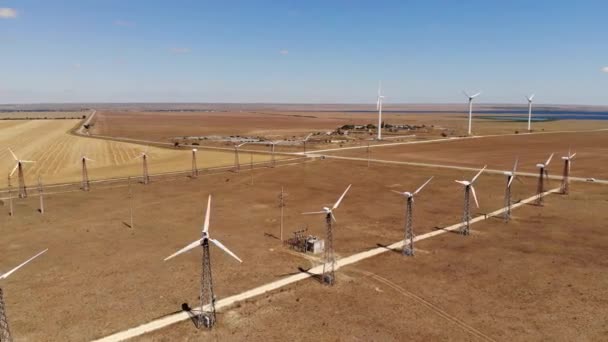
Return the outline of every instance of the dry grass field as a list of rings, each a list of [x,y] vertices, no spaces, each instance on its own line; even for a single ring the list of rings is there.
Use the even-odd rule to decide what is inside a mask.
[[[339,258],[402,239],[403,201],[389,189],[411,190],[432,175],[436,177],[416,201],[416,233],[422,234],[460,221],[463,190],[452,180],[472,177],[471,172],[390,166],[368,168],[357,162],[321,160],[311,163],[255,171],[253,186],[247,173],[224,173],[204,176],[197,179],[180,178],[134,187],[135,229],[127,228],[129,212],[125,186],[46,196],[46,215],[37,214],[37,197],[17,200],[15,217],[1,216],[0,229],[5,233],[0,248],[5,253],[0,265],[3,270],[38,250],[48,247],[49,252],[3,285],[14,335],[24,340],[73,341],[91,340],[181,310],[182,303],[197,306],[200,252],[194,251],[166,263],[162,259],[199,236],[205,197],[213,193],[211,233],[246,261],[241,265],[214,249],[212,254],[217,297],[226,297],[311,267],[314,263],[281,247],[273,235],[279,235],[277,195],[282,185],[289,194],[285,231],[294,231],[308,225],[311,234],[323,236],[322,218],[299,214],[333,202],[350,182],[354,186],[337,213],[336,250]],[[543,306],[537,310],[528,302],[536,294],[556,308],[579,315],[590,310],[584,301],[565,297],[545,297],[562,286],[552,278],[564,269],[563,238],[578,227],[584,227],[590,238],[573,240],[572,259],[588,260],[573,283],[581,292],[606,280],[594,265],[604,262],[596,257],[607,243],[601,230],[606,196],[601,187],[573,185],[574,195],[564,198],[553,195],[545,208],[529,206],[516,212],[514,221],[507,225],[497,218],[475,227],[470,238],[448,233],[420,244],[417,258],[405,263],[400,255],[392,252],[339,272],[339,286],[330,290],[310,280],[246,303],[220,314],[220,322],[214,332],[201,334],[220,339],[292,339],[315,326],[314,336],[327,332],[332,339],[399,339],[407,331],[419,339],[454,336],[472,338],[457,325],[436,326],[447,322],[433,313],[409,311],[398,295],[363,272],[374,272],[428,300],[493,338],[509,336],[521,328],[534,329],[530,320],[509,323],[519,299],[528,317],[539,317],[542,335],[554,336]],[[481,205],[475,216],[502,207],[504,177],[484,174],[477,185]],[[530,279],[529,267],[517,267],[515,256],[521,256],[523,265],[528,265],[547,236],[545,256],[538,264],[543,270],[536,288],[510,291],[502,282],[508,281],[520,286]],[[182,324],[143,338],[170,341],[199,338],[192,325]],[[535,192],[533,181],[515,186],[514,199],[527,198]],[[563,207],[584,205],[586,211],[576,211],[562,222]],[[597,286],[588,296],[605,297],[605,287]],[[587,336],[597,336],[598,317]],[[494,286],[503,290],[502,298],[490,293]],[[589,312],[605,318],[600,305]],[[490,314],[496,317],[491,327],[485,320]],[[528,243],[519,247],[520,237]],[[366,329],[375,321],[377,328]],[[489,301],[478,307],[485,297]],[[277,328],[265,329],[271,323]]]
[[[106,178],[140,176],[142,172],[141,159],[136,158],[146,147],[135,144],[74,136],[67,132],[79,124],[80,120],[19,120],[17,121],[0,121],[0,170],[11,171],[15,163],[7,148],[11,148],[20,159],[37,161],[35,164],[25,164],[26,183],[34,186],[39,175],[45,184],[51,183],[78,182],[81,178],[81,166],[80,159],[83,154],[96,161],[88,163],[89,176],[92,180]],[[158,173],[189,170],[191,166],[191,152],[187,150],[178,150],[150,147],[148,152],[149,156],[149,173]],[[205,168],[234,164],[234,154],[230,152],[201,150],[197,154],[198,168]],[[267,161],[270,156],[262,155],[254,155],[254,162]],[[0,177],[0,188],[7,187],[7,177]],[[249,162],[249,155],[242,155],[242,162]],[[13,182],[15,186],[17,177],[15,173]]]

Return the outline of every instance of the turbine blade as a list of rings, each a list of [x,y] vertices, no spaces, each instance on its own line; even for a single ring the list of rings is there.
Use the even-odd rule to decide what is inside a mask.
[[[13,157],[15,161],[18,161],[18,158],[13,151],[9,148],[8,149],[9,151]]]
[[[244,142],[240,144],[235,147],[239,148],[244,145],[248,143],[246,142]]]
[[[330,212],[331,217],[334,222],[338,222],[337,221],[333,213],[334,212]]]
[[[203,232],[208,233],[210,216],[210,209],[211,199],[211,195],[209,195],[208,198],[207,210],[206,210],[203,228]]]
[[[569,159],[573,159],[576,155],[578,153],[575,153],[571,155],[570,154]]]
[[[462,93],[468,98],[470,98],[470,96],[467,92],[463,90]]]
[[[164,259],[164,261],[166,261],[175,257],[192,249],[198,247],[196,246],[201,246],[201,243],[203,239],[202,238],[193,242]]]
[[[391,190],[391,192],[393,192],[402,196],[406,195],[405,194],[404,192],[400,192],[395,190]]]
[[[469,184],[469,182],[467,181],[462,181],[456,180],[454,181],[465,186]]]
[[[476,180],[486,168],[487,166],[488,165],[484,165],[484,166],[473,178],[470,182],[471,184],[475,182]]]
[[[14,176],[13,175],[17,169],[19,165],[20,164],[16,164],[14,168],[12,170],[10,174],[10,176]]]
[[[311,134],[308,134],[304,140],[304,141],[308,141],[308,140],[313,134],[314,133],[309,133]]]
[[[514,164],[513,170],[512,172],[514,176],[518,165],[518,158],[516,158],[516,160]]]
[[[515,178],[515,174],[512,174],[507,184],[507,188],[510,188],[512,183]]]
[[[18,161],[21,163],[34,163],[37,161],[22,160]]]
[[[552,153],[549,157],[544,165],[545,165],[546,168],[548,166],[550,162],[553,157],[554,153]]]
[[[380,106],[380,96],[378,96],[377,99],[377,103],[376,110],[379,110]]]
[[[214,239],[208,239],[212,242],[218,247],[231,256],[237,260],[242,263],[242,260],[231,251],[218,240]]]
[[[433,178],[435,176],[432,176],[413,193],[413,195],[415,195],[419,193]]]
[[[481,94],[481,92],[479,92],[475,94],[470,97],[470,98],[474,99],[472,98],[475,98]]]
[[[316,212],[306,212],[302,213],[302,215],[306,215],[319,214],[326,214],[326,212],[324,211],[318,211]]]
[[[5,279],[9,277],[10,275],[36,258],[44,253],[49,249],[47,248],[19,265],[6,273],[0,275],[0,279]]]
[[[532,101],[535,96],[535,94],[532,94],[528,99],[528,101],[532,102]]]
[[[339,206],[344,197],[351,187],[352,184],[350,184],[346,189],[344,192],[338,200],[334,205],[332,208],[332,210],[337,209]]]
[[[479,204],[476,194],[475,188],[471,185],[471,191],[473,195],[474,200],[476,204],[477,208],[479,208]]]

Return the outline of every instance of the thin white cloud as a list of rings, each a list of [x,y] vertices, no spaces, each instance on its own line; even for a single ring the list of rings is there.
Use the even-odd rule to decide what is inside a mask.
[[[174,48],[170,48],[169,51],[174,54],[186,54],[191,52],[190,48],[182,47],[172,47]]]
[[[114,26],[125,27],[131,27],[135,26],[135,22],[126,20],[116,20],[113,22]]]
[[[279,51],[279,54],[284,55],[288,55],[289,53],[289,51],[285,49],[283,49]]]
[[[0,19],[12,19],[17,17],[17,15],[18,15],[16,10],[12,8],[0,8]]]
[[[601,71],[605,73],[608,73],[608,66],[604,66],[606,67],[601,68]]]

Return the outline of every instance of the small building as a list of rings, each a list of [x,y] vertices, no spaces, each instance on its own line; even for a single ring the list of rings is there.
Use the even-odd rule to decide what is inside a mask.
[[[324,240],[318,238],[313,236],[309,236],[306,241],[306,248],[307,252],[314,254],[318,254],[323,252],[324,250]]]

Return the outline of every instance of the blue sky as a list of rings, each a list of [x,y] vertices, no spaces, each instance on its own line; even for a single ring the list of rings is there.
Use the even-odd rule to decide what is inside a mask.
[[[483,91],[478,102],[497,103],[523,103],[525,94],[535,92],[539,103],[608,105],[608,63],[608,1],[602,1],[330,1],[101,1],[0,1],[0,103],[59,102],[223,102],[374,103],[377,85],[381,79],[388,103],[457,103],[465,100],[460,90]]]

